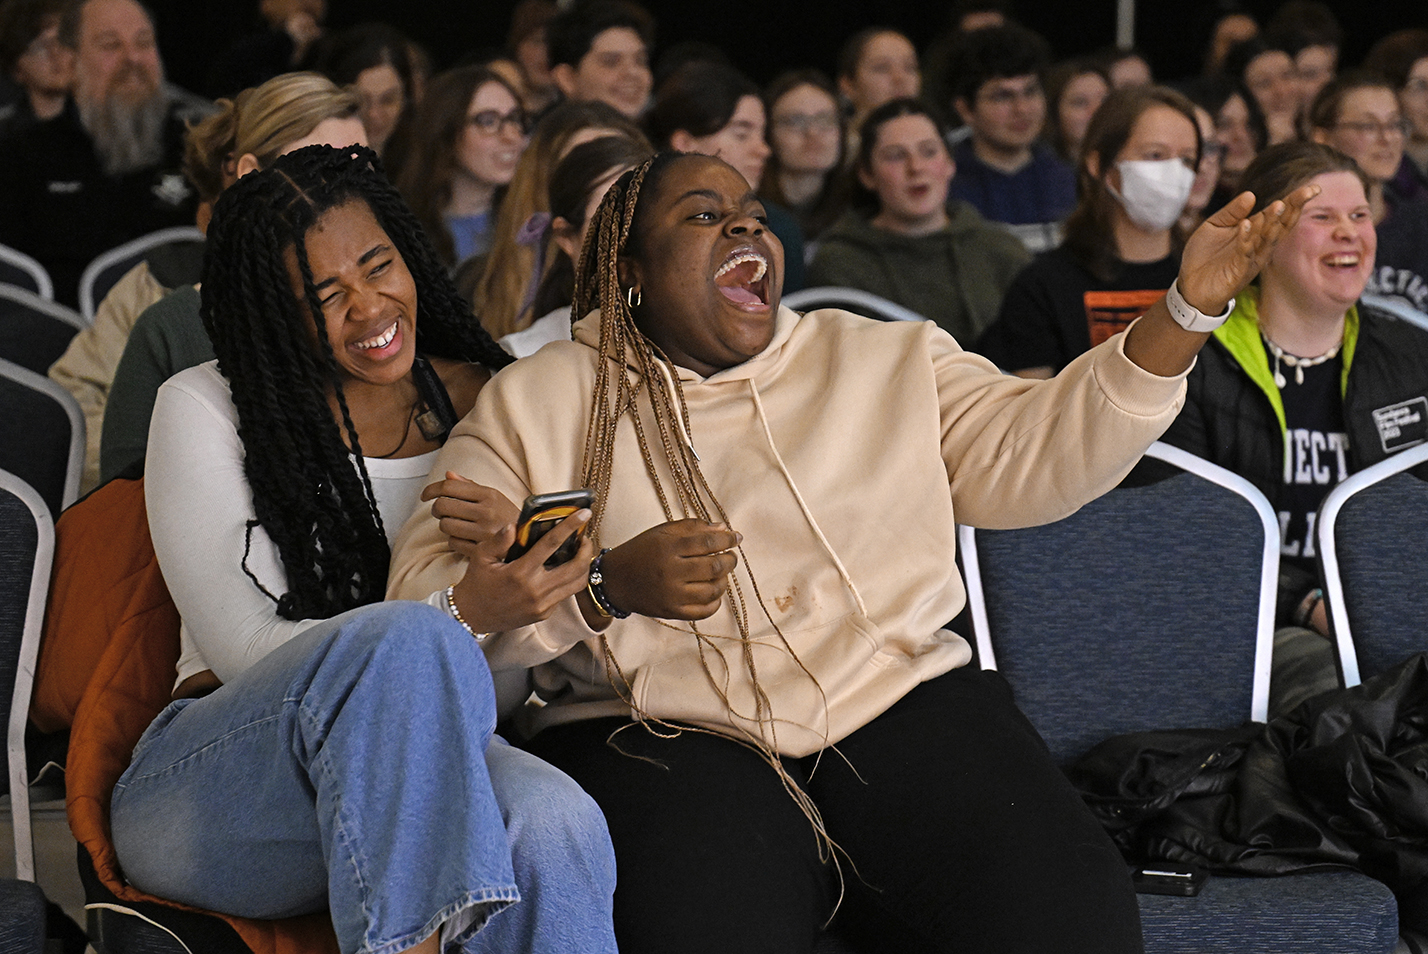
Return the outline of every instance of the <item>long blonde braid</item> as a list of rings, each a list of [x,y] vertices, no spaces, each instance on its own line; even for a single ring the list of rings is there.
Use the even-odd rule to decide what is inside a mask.
[[[593,218],[577,264],[572,319],[600,309],[599,362],[582,463],[582,483],[595,492],[590,532],[598,544],[602,520],[609,503],[616,434],[620,418],[629,414],[645,465],[667,521],[692,518],[729,525],[728,517],[702,473],[687,430],[689,416],[683,388],[666,355],[636,326],[630,301],[619,283],[618,261],[629,246],[642,189],[682,154],[666,152],[625,173],[607,192]],[[814,826],[824,856],[838,864],[838,848],[828,837],[816,806],[783,766],[777,749],[777,724],[768,695],[759,682],[750,633],[748,603],[737,574],[730,573],[728,596],[737,625],[740,653],[751,682],[755,711],[751,714],[736,713],[729,699],[728,680],[733,672],[718,643],[731,639],[702,633],[697,624],[689,623],[707,679],[731,716],[756,724],[757,732],[744,729],[731,717],[732,738],[757,752],[778,774],[785,788]],[[670,724],[644,711],[634,700],[631,685],[603,633],[600,645],[612,685],[647,729],[663,736],[707,729]],[[741,546],[737,549],[757,604],[787,652],[823,696],[822,687],[793,650],[767,610]],[[641,391],[647,392],[660,451],[672,477],[672,495],[658,471],[650,437],[635,406]],[[714,653],[724,662],[724,685],[714,676],[707,654]]]

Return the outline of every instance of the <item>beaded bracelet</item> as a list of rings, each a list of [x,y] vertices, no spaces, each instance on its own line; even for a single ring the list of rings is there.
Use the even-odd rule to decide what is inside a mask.
[[[1316,587],[1307,594],[1296,609],[1294,620],[1295,624],[1302,627],[1310,627],[1314,612],[1324,600],[1323,588]]]
[[[601,566],[603,557],[611,551],[607,548],[601,550],[599,554],[591,561],[587,586],[587,591],[598,614],[605,618],[623,619],[631,615],[629,611],[619,610],[609,599],[604,588],[604,580]]]
[[[483,641],[491,634],[487,633],[477,633],[462,616],[454,600],[454,584],[445,589],[445,602],[447,613],[472,636],[478,643]]]

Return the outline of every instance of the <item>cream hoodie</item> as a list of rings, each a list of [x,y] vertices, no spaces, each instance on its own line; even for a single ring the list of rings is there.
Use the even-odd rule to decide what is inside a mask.
[[[801,316],[784,308],[770,346],[752,360],[704,378],[678,367],[688,406],[687,432],[703,472],[744,543],[736,576],[748,601],[753,663],[774,718],[760,720],[730,603],[697,627],[714,643],[702,651],[688,624],[634,616],[613,622],[605,634],[639,708],[653,716],[763,739],[784,755],[803,756],[837,741],[874,718],[917,684],[970,661],[970,646],[942,626],[961,610],[966,595],[954,561],[956,522],[990,528],[1022,527],[1061,519],[1116,484],[1174,418],[1184,397],[1184,376],[1160,379],[1126,359],[1119,336],[1080,357],[1052,381],[1035,382],[1002,375],[984,358],[964,352],[933,323],[881,323],[831,309]],[[512,501],[578,486],[597,361],[598,314],[577,323],[574,342],[556,342],[498,373],[442,449],[432,475],[450,470],[501,491]],[[600,644],[571,598],[544,622],[490,637],[484,645],[493,671],[533,666],[536,690],[548,704],[536,714],[535,727],[606,715],[631,715],[610,684]],[[460,578],[465,560],[451,551],[428,507],[419,507],[397,537],[388,597],[422,599]],[[627,416],[618,425],[611,494],[598,545],[612,548],[665,519]],[[640,409],[647,435],[658,440],[645,398]]]

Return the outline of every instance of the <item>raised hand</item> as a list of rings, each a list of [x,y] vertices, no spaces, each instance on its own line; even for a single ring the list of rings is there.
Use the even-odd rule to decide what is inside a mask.
[[[1251,193],[1242,193],[1202,224],[1191,236],[1182,255],[1177,287],[1188,304],[1208,316],[1223,315],[1229,300],[1237,295],[1267,262],[1277,242],[1296,224],[1305,203],[1320,191],[1318,185],[1308,184],[1250,217],[1255,200]],[[1129,329],[1124,344],[1125,355],[1138,366],[1159,376],[1175,376],[1189,367],[1209,334],[1186,331],[1173,320],[1163,298]]]
[[[738,562],[734,551],[743,537],[722,526],[695,519],[685,519],[655,526],[610,551],[603,559],[604,589],[611,602],[619,609],[655,618],[693,620],[708,618],[718,609],[728,585],[728,577]]]
[[[1248,216],[1256,201],[1252,193],[1242,193],[1197,228],[1186,244],[1178,277],[1178,286],[1187,303],[1208,315],[1221,314],[1230,299],[1236,296],[1255,276],[1268,260],[1277,242],[1297,221],[1305,203],[1320,192],[1318,185],[1306,184],[1283,199],[1275,201],[1253,216]]]

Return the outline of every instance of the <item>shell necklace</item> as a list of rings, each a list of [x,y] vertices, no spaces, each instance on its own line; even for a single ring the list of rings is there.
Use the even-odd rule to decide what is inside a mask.
[[[1337,356],[1342,346],[1342,339],[1325,352],[1315,357],[1301,357],[1288,352],[1275,343],[1261,327],[1261,335],[1274,359],[1273,378],[1277,387],[1283,389],[1287,384],[1287,380],[1281,368],[1281,363],[1295,369],[1295,384],[1301,386],[1304,382],[1304,369],[1316,366],[1333,359]]]

